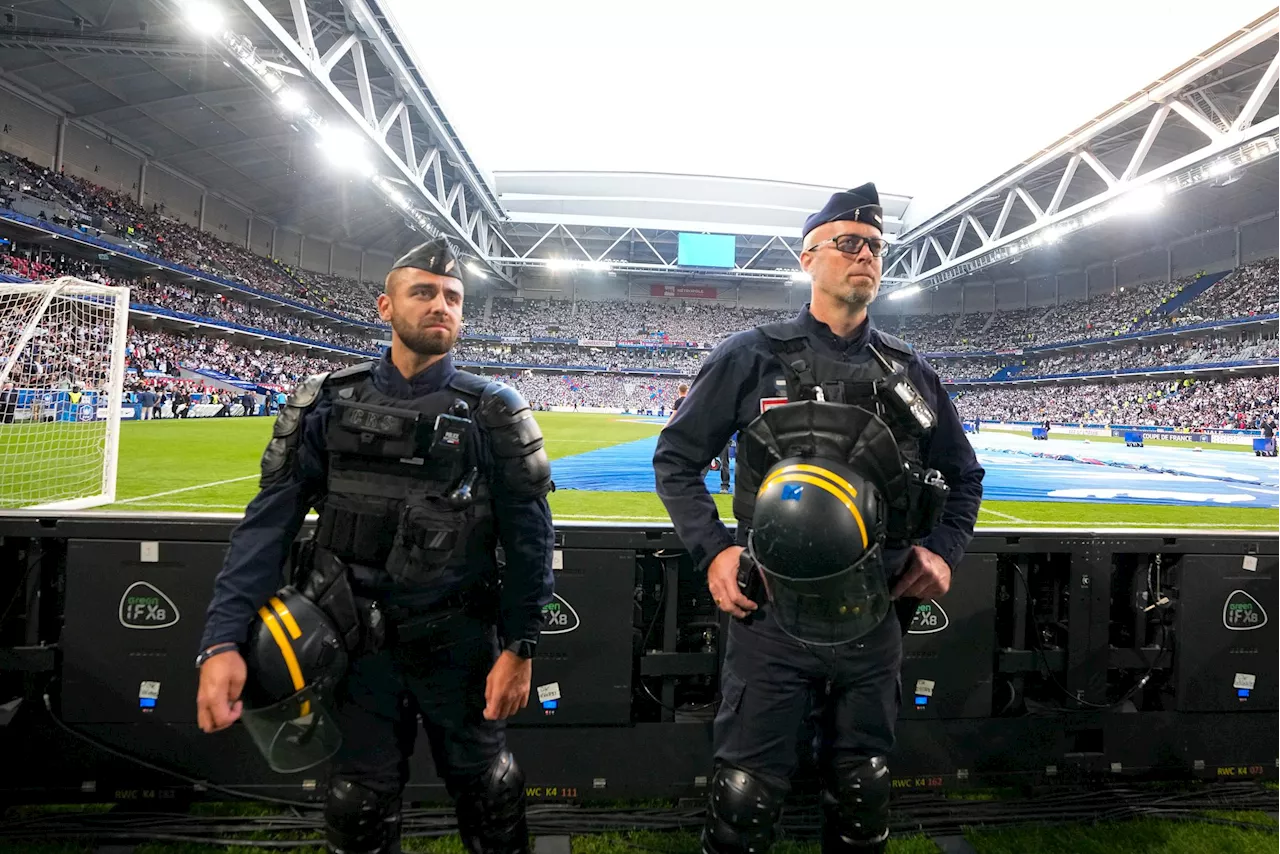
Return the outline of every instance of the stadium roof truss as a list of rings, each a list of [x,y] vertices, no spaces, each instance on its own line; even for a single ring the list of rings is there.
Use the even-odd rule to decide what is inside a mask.
[[[500,263],[515,268],[530,268],[556,272],[571,271],[608,272],[637,277],[685,278],[788,283],[807,280],[799,270],[800,238],[775,235],[736,235],[737,259],[733,268],[718,269],[682,267],[677,264],[678,230],[670,229],[552,223],[513,222],[506,223],[502,240],[513,255],[502,258]]]
[[[500,257],[506,251],[494,232],[505,217],[493,191],[455,133],[377,0],[16,0],[0,24],[0,85],[144,160],[268,222],[324,239],[395,254],[404,248],[404,224],[433,235],[444,233],[478,258]],[[314,157],[300,150],[318,141],[329,148],[347,148],[347,161],[361,161],[364,170],[339,162],[372,192],[345,193],[341,182],[306,174]],[[187,24],[187,14],[196,6],[217,11],[221,20],[202,34]],[[508,287],[514,284],[495,267],[495,280]]]
[[[899,279],[899,290],[929,290],[1099,223],[1114,215],[1136,213],[1161,205],[1165,196],[1208,182],[1231,183],[1250,165],[1276,156],[1280,146],[1280,118],[1275,90],[1280,67],[1277,51],[1280,14],[1271,12],[1049,146],[969,196],[899,236],[885,263],[885,280]]]
[[[229,0],[266,35],[287,61],[283,65],[263,58],[247,37],[228,28],[218,34],[221,50],[235,58],[268,97],[278,98],[289,85],[286,76],[299,75],[315,90],[323,93],[328,112],[337,114],[342,124],[351,124],[379,156],[370,165],[372,183],[411,225],[433,236],[443,234],[461,243],[480,260],[502,255],[495,225],[503,216],[495,195],[449,125],[424,79],[376,0],[337,0],[332,4],[309,4],[303,0],[270,3],[259,0]],[[339,139],[324,139],[334,125],[305,104],[296,109],[299,123],[311,126],[327,145],[342,145]],[[182,12],[184,0],[173,0],[175,11]],[[507,275],[494,266],[493,271],[509,283]]]

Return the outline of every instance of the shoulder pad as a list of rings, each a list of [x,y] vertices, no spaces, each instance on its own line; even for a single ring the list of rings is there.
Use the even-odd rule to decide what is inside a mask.
[[[502,382],[492,381],[487,383],[481,394],[480,418],[483,423],[493,425],[508,423],[518,414],[529,409],[528,403],[516,389]]]
[[[329,384],[338,383],[343,383],[355,380],[363,379],[368,373],[372,372],[376,364],[374,361],[367,361],[351,365],[327,374]]]
[[[463,370],[458,370],[450,379],[447,384],[451,388],[476,397],[481,397],[489,385],[498,384],[491,380]]]
[[[518,497],[542,497],[554,487],[540,429],[527,403],[517,390],[501,382],[489,382],[481,395],[478,419],[486,430],[495,459],[498,482],[508,494]]]
[[[328,372],[318,374],[308,377],[300,383],[286,401],[288,406],[303,409],[311,406],[316,400],[325,382],[333,375]]]
[[[882,348],[907,361],[911,361],[916,355],[913,347],[904,340],[878,329],[871,330]]]

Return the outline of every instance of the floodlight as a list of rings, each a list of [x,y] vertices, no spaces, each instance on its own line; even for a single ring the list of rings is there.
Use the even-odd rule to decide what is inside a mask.
[[[306,107],[306,97],[294,87],[286,87],[281,90],[278,95],[279,102],[286,112],[290,114],[294,114],[302,112]]]
[[[334,165],[345,171],[351,171],[364,176],[372,176],[375,170],[366,153],[364,140],[356,133],[345,128],[338,127],[321,129],[321,140],[318,145],[325,157]]]
[[[921,287],[914,285],[909,285],[892,292],[888,295],[888,299],[893,300],[901,300],[915,295],[921,292]]]
[[[225,28],[225,17],[221,11],[210,2],[206,0],[192,0],[185,4],[184,12],[188,25],[198,33],[204,36],[210,36],[220,34]]]
[[[1118,213],[1140,213],[1152,211],[1163,205],[1167,189],[1163,184],[1152,184],[1137,189],[1120,197],[1114,205],[1113,210]]]
[[[1218,177],[1228,173],[1232,170],[1232,165],[1229,160],[1223,158],[1213,163],[1209,168],[1209,172],[1211,176]]]
[[[488,276],[487,272],[478,264],[473,261],[467,261],[466,264],[467,269],[472,273],[481,278],[487,278]]]
[[[796,271],[791,274],[790,279],[791,282],[807,283],[812,281],[811,275],[803,271]]]
[[[547,268],[554,272],[559,272],[573,269],[574,264],[571,260],[556,258],[547,259]]]

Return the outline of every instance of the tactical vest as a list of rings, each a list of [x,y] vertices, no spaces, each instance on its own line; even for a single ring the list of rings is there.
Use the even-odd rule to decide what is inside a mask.
[[[760,326],[772,353],[780,360],[786,382],[788,403],[819,400],[840,408],[823,407],[820,425],[811,425],[828,435],[841,431],[851,439],[848,445],[870,429],[859,451],[867,456],[859,467],[881,470],[889,516],[887,527],[890,544],[916,538],[936,522],[944,496],[922,494],[938,490],[925,489],[926,474],[922,465],[929,432],[886,400],[894,383],[904,382],[912,353],[905,343],[881,334],[877,347],[889,369],[865,346],[847,362],[818,353],[810,343],[807,332],[799,322],[793,321]],[[766,449],[760,446],[761,431],[751,429],[761,423],[759,418],[739,434],[739,464],[733,504],[736,519],[751,520],[763,470],[758,471],[752,461],[766,458]],[[873,433],[883,433],[886,426],[894,442],[886,443]],[[897,459],[881,459],[894,454],[892,444],[896,443]],[[824,446],[819,436],[813,445]]]
[[[493,554],[496,538],[489,485],[481,467],[480,430],[472,420],[488,381],[467,372],[457,372],[441,390],[413,399],[393,398],[379,391],[371,381],[372,362],[333,373],[325,385],[333,405],[324,430],[328,457],[327,495],[320,510],[315,542],[354,568],[358,579],[380,583],[379,570],[385,571],[393,583],[420,586],[442,584],[467,571],[490,575],[497,570]]]

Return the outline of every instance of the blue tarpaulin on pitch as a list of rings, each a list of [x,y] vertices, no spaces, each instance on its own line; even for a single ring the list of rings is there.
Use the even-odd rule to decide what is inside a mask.
[[[986,471],[984,498],[991,500],[1051,501],[1198,506],[1280,507],[1280,463],[1274,458],[1262,458],[1239,452],[1158,447],[1130,448],[1117,444],[1063,440],[1033,441],[1029,436],[989,431],[969,436]],[[656,436],[555,460],[551,466],[557,489],[648,492],[655,490],[651,459],[657,442]],[[706,479],[710,491],[719,492],[720,472],[709,472]]]

